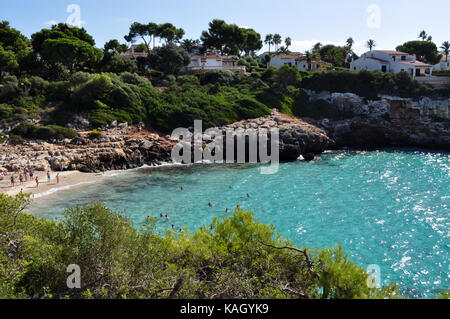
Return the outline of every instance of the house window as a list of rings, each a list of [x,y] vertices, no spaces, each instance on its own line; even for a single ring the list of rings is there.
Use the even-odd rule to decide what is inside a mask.
[[[396,61],[396,56],[391,57],[393,58],[393,61]]]
[[[401,60],[404,61],[406,60],[406,56],[401,56]]]
[[[356,67],[354,67],[354,70],[356,70]]]
[[[381,69],[383,73],[384,72],[387,72],[387,66],[385,65],[383,65]]]

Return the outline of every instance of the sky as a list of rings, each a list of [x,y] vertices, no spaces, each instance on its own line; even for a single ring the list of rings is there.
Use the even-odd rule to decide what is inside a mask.
[[[375,40],[377,49],[393,49],[404,42],[417,39],[421,30],[425,30],[439,47],[443,41],[450,41],[450,0],[389,0],[323,0],[319,1],[303,0],[284,0],[280,1],[268,0],[131,0],[28,0],[14,1],[0,0],[0,20],[5,20],[28,37],[32,34],[57,22],[69,22],[82,25],[96,40],[96,46],[101,47],[110,39],[117,39],[125,44],[124,36],[128,33],[130,24],[135,21],[143,23],[153,22],[160,23],[169,22],[184,29],[186,33],[185,38],[198,39],[203,30],[207,30],[209,22],[214,19],[222,19],[229,23],[233,23],[243,27],[251,27],[264,37],[269,33],[278,33],[293,40],[290,50],[303,52],[312,48],[315,43],[343,45],[349,36],[356,40],[354,49],[357,55],[367,51],[365,44],[369,38]],[[262,51],[268,50],[266,45]]]

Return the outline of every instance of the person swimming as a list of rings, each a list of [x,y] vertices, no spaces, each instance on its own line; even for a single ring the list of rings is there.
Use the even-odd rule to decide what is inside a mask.
[[[184,189],[183,185],[182,187],[181,185],[180,190],[183,191]]]
[[[209,207],[213,207],[213,205],[210,201],[208,204]]]
[[[167,215],[165,215],[166,220],[170,220],[170,217]]]
[[[250,198],[250,194],[247,193],[247,198]]]

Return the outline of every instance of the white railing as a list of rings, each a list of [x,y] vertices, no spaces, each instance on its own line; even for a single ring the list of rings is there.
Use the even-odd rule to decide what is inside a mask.
[[[187,71],[199,71],[216,70],[229,70],[233,71],[246,72],[246,67],[244,66],[194,66],[190,67],[187,67]]]

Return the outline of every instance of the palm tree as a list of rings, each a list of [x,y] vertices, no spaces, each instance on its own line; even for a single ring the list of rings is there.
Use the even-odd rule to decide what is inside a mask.
[[[320,50],[322,46],[323,45],[319,42],[317,43],[313,46],[313,47],[312,51],[315,52],[321,51]]]
[[[428,42],[432,42],[432,36],[428,36],[427,40]]]
[[[181,47],[185,49],[188,53],[191,53],[193,50],[195,41],[191,39],[184,39],[181,43]]]
[[[278,49],[278,52],[284,54],[288,54],[289,52],[287,48],[288,47],[282,46]]]
[[[346,41],[346,47],[344,48],[346,53],[346,61],[349,62],[351,58],[354,54],[354,52],[352,50],[353,44],[354,46],[354,41],[352,37],[349,37]]]
[[[273,43],[275,46],[276,51],[278,51],[278,47],[282,42],[282,38],[280,34],[274,34],[273,37]]]
[[[264,43],[269,45],[269,56],[270,54],[270,50],[271,46],[273,43],[273,35],[271,34],[267,34],[265,38],[265,39]]]
[[[290,37],[286,37],[285,41],[286,49],[287,51],[292,44],[292,41]]]
[[[354,41],[352,37],[349,37],[346,41],[346,43],[349,48],[350,50],[354,44]]]
[[[425,30],[424,30],[422,31],[421,31],[418,37],[419,38],[423,40],[424,41],[426,40],[428,36]]]
[[[366,46],[367,44],[367,46],[370,50],[371,52],[372,50],[372,48],[376,47],[376,42],[374,40],[370,39],[369,41],[368,39]]]
[[[317,52],[313,51],[306,51],[304,54],[304,60],[306,60],[308,64],[308,71],[309,69],[310,71],[312,62],[320,59]]]
[[[450,42],[448,41],[444,41],[446,42],[443,42],[440,48],[443,50],[441,51],[446,57],[446,63],[448,60],[448,56],[450,52]]]

